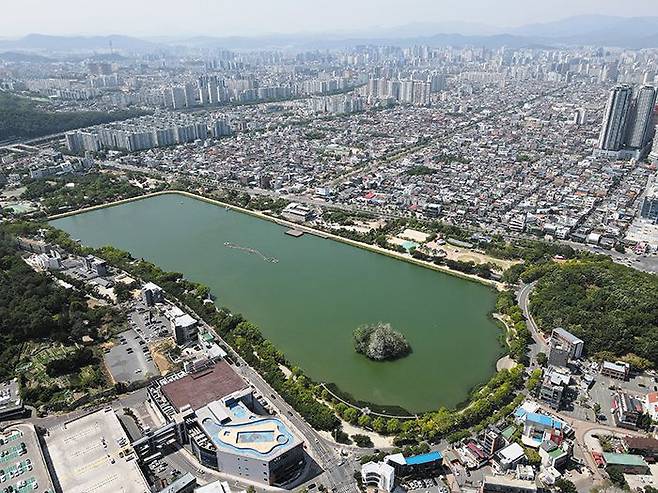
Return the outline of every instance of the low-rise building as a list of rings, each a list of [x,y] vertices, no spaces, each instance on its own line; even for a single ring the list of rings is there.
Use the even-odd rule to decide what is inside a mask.
[[[602,375],[624,381],[628,379],[629,374],[630,370],[630,365],[627,363],[619,361],[615,362],[604,361],[601,366],[600,372]]]
[[[564,431],[564,423],[547,415],[533,412],[527,412],[523,411],[519,417],[519,410],[516,411],[517,419],[522,421],[523,425],[522,442],[526,445],[531,447],[538,448],[544,442],[549,440],[557,443],[561,442]]]
[[[293,202],[289,204],[282,210],[281,215],[286,219],[293,222],[301,223],[309,221],[314,218],[314,214],[312,210],[306,206],[299,203]]]
[[[624,442],[627,453],[634,455],[642,456],[647,462],[654,463],[658,461],[658,440],[652,437],[629,437],[624,437]]]
[[[361,467],[361,476],[363,484],[369,487],[373,487],[380,491],[389,493],[392,492],[395,486],[395,471],[392,466],[384,462],[368,462]]]
[[[172,329],[177,344],[182,345],[195,339],[196,339],[198,332],[198,321],[188,314],[185,314],[172,320]]]
[[[23,402],[20,396],[18,379],[14,378],[14,379],[1,383],[0,384],[0,421],[22,415],[25,411]]]
[[[550,367],[545,372],[538,393],[539,399],[548,404],[552,409],[559,410],[565,391],[570,382],[571,376],[570,372],[566,369],[561,369]]]
[[[386,456],[383,461],[395,468],[396,477],[401,478],[411,477],[416,478],[424,478],[435,477],[440,474],[443,461],[443,456],[438,450],[424,454],[407,457],[400,453]]]
[[[50,252],[38,254],[34,258],[36,264],[40,269],[49,271],[53,270],[57,270],[61,269],[61,256],[55,251],[50,251]]]
[[[637,429],[638,420],[643,413],[643,406],[641,401],[633,396],[623,392],[617,392],[613,398],[611,411],[617,426],[630,429]]]
[[[164,293],[162,289],[157,285],[151,282],[147,282],[141,289],[141,293],[143,302],[148,306],[153,306],[157,303],[161,303],[164,302]]]
[[[658,421],[658,392],[651,392],[646,395],[644,404],[646,412],[651,416],[652,420]]]
[[[648,464],[642,457],[638,455],[614,453],[607,453],[603,452],[603,458],[607,467],[612,467],[619,468],[623,473],[630,474],[649,474],[650,469]]]
[[[483,438],[482,443],[484,450],[489,456],[493,456],[495,452],[504,446],[505,440],[500,430],[497,427],[491,426],[485,430]]]
[[[202,465],[232,476],[267,485],[282,487],[294,480],[303,472],[306,463],[302,442],[282,420],[268,415],[264,407],[247,383],[224,361],[209,361],[200,365],[186,365],[189,370],[166,376],[149,388],[149,403],[161,420],[167,423],[162,427],[163,433],[153,433],[153,443],[140,443],[139,454],[145,457],[156,453],[163,440],[174,440],[189,449]]]
[[[506,476],[485,476],[479,493],[536,493],[538,490],[536,483],[532,481],[518,479]]]
[[[475,441],[469,441],[463,448],[464,454],[470,467],[476,469],[482,466],[488,461],[489,457]]]
[[[566,446],[566,442],[561,446],[551,440],[542,442],[542,443],[539,449],[539,453],[544,467],[551,467],[556,469],[560,469],[568,462],[570,455],[570,448]]]
[[[92,491],[99,493],[115,493],[119,491],[127,493],[151,493],[151,489],[138,464],[136,455],[118,418],[112,409],[109,407],[69,421],[50,429],[46,439],[46,444],[59,487],[67,493],[82,493]]]
[[[494,457],[494,463],[501,472],[505,472],[514,468],[526,460],[526,456],[524,450],[518,443],[514,442],[497,452]]]

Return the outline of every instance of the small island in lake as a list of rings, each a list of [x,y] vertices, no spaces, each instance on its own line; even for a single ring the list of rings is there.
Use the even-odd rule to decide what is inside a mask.
[[[355,350],[359,353],[363,354],[369,358],[377,361],[392,360],[406,356],[411,352],[411,348],[404,335],[396,331],[388,324],[380,322],[376,324],[369,324],[363,325],[354,330],[353,337]]]

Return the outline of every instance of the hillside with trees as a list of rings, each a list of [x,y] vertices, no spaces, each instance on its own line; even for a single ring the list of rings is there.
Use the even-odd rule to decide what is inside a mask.
[[[22,260],[12,236],[7,233],[8,226],[4,225],[0,230],[0,382],[15,375],[15,368],[25,344],[38,341],[60,343],[66,346],[73,346],[81,342],[83,336],[88,336],[98,341],[100,328],[112,319],[112,314],[106,307],[90,308],[83,294],[73,289],[64,289],[45,274],[37,273]],[[94,363],[94,357],[89,349],[77,351],[79,356],[70,361],[54,363],[50,369],[55,374],[75,372],[84,366]]]
[[[145,114],[143,111],[127,110],[109,112],[93,111],[53,112],[44,110],[33,100],[5,92],[0,92],[0,141],[15,138],[34,138],[103,123],[126,119]]]
[[[638,271],[600,256],[569,261],[561,264],[553,263],[543,273],[531,297],[531,311],[540,328],[547,332],[556,327],[563,327],[585,341],[585,349],[588,355],[595,356],[599,353],[606,357],[626,357],[634,355],[649,361],[654,367],[658,366],[658,276]]]

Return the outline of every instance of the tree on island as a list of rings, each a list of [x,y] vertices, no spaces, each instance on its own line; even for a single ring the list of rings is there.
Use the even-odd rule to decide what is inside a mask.
[[[402,334],[392,329],[391,325],[380,322],[376,324],[368,324],[360,326],[353,332],[354,346],[357,352],[377,361],[391,360],[403,357],[407,355],[411,352],[411,348],[406,339]]]

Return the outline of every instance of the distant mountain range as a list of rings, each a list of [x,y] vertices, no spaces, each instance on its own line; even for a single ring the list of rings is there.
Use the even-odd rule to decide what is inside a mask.
[[[96,36],[59,36],[39,34],[29,34],[19,39],[13,40],[0,40],[0,50],[29,51],[71,52],[82,51],[110,51],[110,47],[118,51],[153,51],[159,48],[158,44],[145,40],[133,37],[120,35]]]
[[[0,51],[25,52],[76,53],[88,52],[109,53],[110,47],[117,52],[144,52],[165,51],[177,48],[221,48],[238,50],[259,49],[328,49],[365,44],[387,44],[403,46],[422,44],[437,46],[453,45],[458,46],[471,45],[489,47],[509,46],[513,48],[526,47],[553,47],[587,45],[629,48],[633,49],[658,48],[658,17],[620,17],[597,15],[586,15],[567,18],[559,21],[531,24],[510,28],[498,28],[481,24],[457,22],[451,23],[417,23],[394,27],[364,29],[360,31],[306,34],[274,34],[249,37],[238,36],[163,37],[144,39],[121,35],[99,36],[57,36],[38,34],[31,34],[16,40],[0,40]]]

